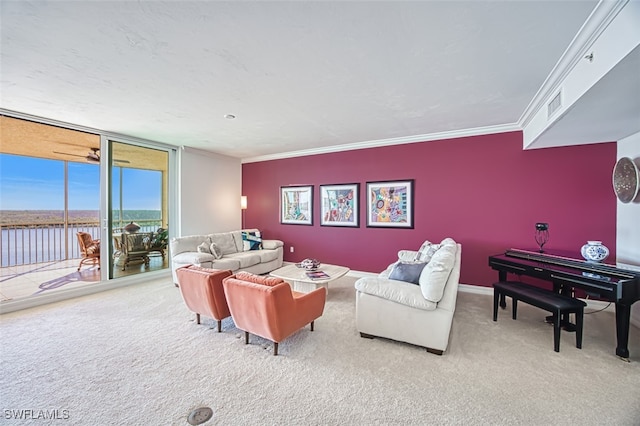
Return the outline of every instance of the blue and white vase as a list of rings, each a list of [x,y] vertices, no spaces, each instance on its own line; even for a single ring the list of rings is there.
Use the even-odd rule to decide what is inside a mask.
[[[609,249],[603,245],[601,241],[587,241],[587,244],[583,245],[581,249],[581,253],[584,258],[588,261],[599,262],[604,261],[609,255]]]

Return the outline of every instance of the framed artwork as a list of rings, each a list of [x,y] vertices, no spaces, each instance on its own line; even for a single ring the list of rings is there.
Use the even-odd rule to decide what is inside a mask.
[[[326,185],[320,185],[321,221],[321,226],[332,226],[359,227],[359,183],[352,184]]]
[[[280,204],[280,223],[287,224],[312,225],[313,197],[313,185],[309,186],[291,186],[281,187]]]
[[[404,180],[402,181],[367,182],[367,227],[413,228],[414,224],[413,217],[413,192],[414,180]]]

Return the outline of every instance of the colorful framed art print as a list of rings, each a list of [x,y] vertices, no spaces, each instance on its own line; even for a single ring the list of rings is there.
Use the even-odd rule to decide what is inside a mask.
[[[352,184],[320,185],[321,226],[330,226],[359,227],[359,183]]]
[[[313,225],[313,185],[309,186],[285,186],[281,187],[280,202],[280,223],[284,224]]]
[[[414,226],[413,213],[413,200],[414,180],[410,180],[375,182],[367,182],[367,193],[366,197],[367,203],[367,227],[411,228]]]

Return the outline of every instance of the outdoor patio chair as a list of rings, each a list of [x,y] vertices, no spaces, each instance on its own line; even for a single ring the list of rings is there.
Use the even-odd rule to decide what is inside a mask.
[[[81,254],[82,258],[79,265],[77,270],[80,271],[82,265],[88,263],[92,263],[93,266],[98,265],[98,269],[100,269],[100,240],[94,240],[90,233],[82,232],[77,232],[77,236]]]
[[[134,233],[132,234],[123,234],[122,237],[121,245],[123,260],[122,270],[124,271],[130,262],[138,260],[142,260],[145,265],[149,266],[149,253],[151,246],[152,233]]]
[[[159,253],[163,260],[165,257],[165,250],[167,249],[168,241],[168,231],[163,228],[159,228],[156,232],[152,234],[151,242],[149,252],[152,253]]]

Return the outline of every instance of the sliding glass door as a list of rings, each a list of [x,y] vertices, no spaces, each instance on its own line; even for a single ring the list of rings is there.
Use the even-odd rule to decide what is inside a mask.
[[[108,205],[107,209],[110,246],[109,279],[165,269],[169,267],[168,251],[169,217],[169,168],[171,151],[167,149],[155,148],[117,141],[109,141]]]
[[[176,197],[176,147],[122,136],[117,140],[98,131],[31,117],[13,117],[0,114],[1,141],[0,146],[0,273],[0,305],[4,307],[29,306],[42,296],[63,297],[65,291],[70,297],[91,292],[97,287],[108,288],[105,282],[128,275],[166,270],[169,266],[167,242],[177,216]]]

